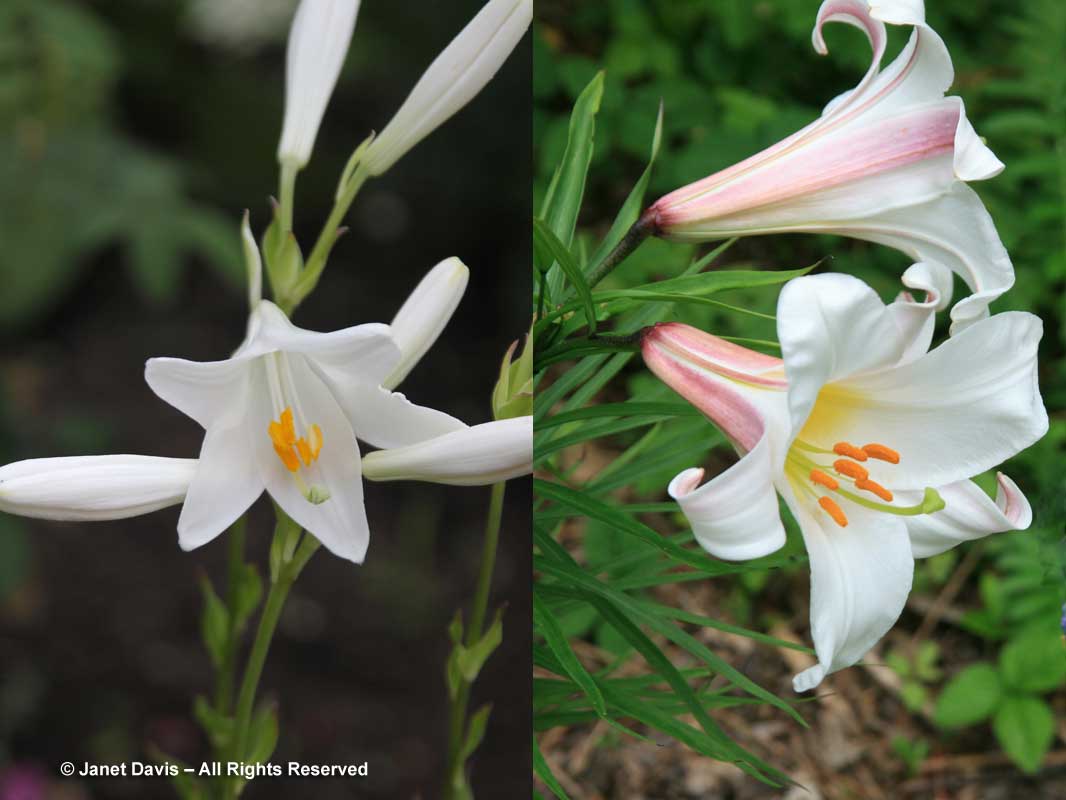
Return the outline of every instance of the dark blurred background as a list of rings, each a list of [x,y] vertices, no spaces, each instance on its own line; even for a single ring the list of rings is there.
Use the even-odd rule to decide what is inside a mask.
[[[269,221],[268,196],[276,192],[275,150],[282,117],[285,36],[296,0],[4,0],[0,12],[0,451],[3,461],[54,455],[126,452],[189,457],[197,455],[203,431],[153,396],[142,379],[145,359],[161,354],[203,360],[223,358],[240,342],[247,317],[237,223],[247,207],[258,235]],[[173,797],[166,780],[60,780],[59,762],[146,760],[150,744],[191,761],[209,758],[208,745],[190,717],[193,696],[211,691],[212,673],[199,639],[199,574],[223,581],[224,537],[189,555],[178,549],[175,508],[126,522],[58,525],[0,516],[0,800]],[[365,567],[355,567],[324,552],[313,559],[289,600],[260,688],[279,702],[282,734],[274,762],[370,763],[370,778],[358,781],[261,779],[247,787],[247,798],[435,798],[446,748],[445,628],[455,608],[468,602],[474,587],[489,489],[396,483],[366,486],[373,538]],[[475,423],[488,420],[490,395],[503,351],[528,328],[530,51],[526,41],[477,100],[361,192],[318,292],[301,307],[294,321],[317,331],[389,319],[428,268],[449,255],[461,256],[472,272],[467,295],[443,337],[401,388],[411,398]],[[328,213],[337,179],[350,153],[372,128],[381,130],[426,66],[481,6],[480,0],[440,2],[365,0],[342,78],[322,127],[311,164],[297,183],[296,233],[307,251]],[[525,480],[509,485],[493,603],[507,602],[503,646],[485,665],[473,701],[494,703],[488,735],[473,763],[473,790],[482,798],[522,797],[529,788],[529,681],[529,620],[529,491]],[[251,516],[249,551],[264,571],[272,518],[264,500]]]

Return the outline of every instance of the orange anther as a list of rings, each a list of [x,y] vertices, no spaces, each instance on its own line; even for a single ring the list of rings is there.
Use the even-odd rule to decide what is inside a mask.
[[[834,478],[819,470],[815,469],[811,471],[809,478],[813,482],[821,485],[831,490],[835,490],[839,488],[839,484]]]
[[[323,444],[323,435],[321,429],[317,423],[310,426],[309,435],[312,459],[316,461]]]
[[[872,443],[863,446],[862,450],[870,457],[896,464],[900,463],[900,456],[898,452],[884,445]]]
[[[894,496],[890,490],[871,480],[864,479],[860,479],[855,482],[856,488],[871,492],[887,502],[891,502]]]
[[[832,518],[840,527],[845,527],[849,524],[847,518],[835,501],[828,497],[824,496],[818,499],[819,504]]]
[[[311,447],[310,446],[305,438],[302,437],[296,441],[295,445],[305,466],[310,466],[314,459]]]
[[[859,448],[846,442],[838,442],[833,447],[833,452],[839,455],[848,457],[860,462],[867,461],[868,454]]]
[[[839,459],[834,462],[833,466],[836,471],[841,474],[857,480],[865,480],[869,474],[865,468],[851,461],[843,459]]]
[[[279,446],[276,442],[273,447],[278,456],[288,470],[295,473],[300,468],[300,463],[296,453],[291,446]]]

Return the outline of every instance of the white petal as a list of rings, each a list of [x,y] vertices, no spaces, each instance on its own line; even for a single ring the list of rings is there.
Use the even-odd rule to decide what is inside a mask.
[[[774,471],[768,436],[763,436],[755,447],[737,463],[702,486],[697,487],[704,475],[704,470],[697,468],[686,470],[674,478],[669,485],[668,492],[678,502],[700,545],[709,553],[719,558],[738,561],[762,557],[779,549],[785,544],[786,536],[781,520],[773,478]]]
[[[906,522],[911,541],[914,558],[925,558],[947,551],[961,542],[982,538],[990,534],[1012,530],[1025,530],[1031,525],[1033,515],[1030,504],[1016,484],[1004,473],[997,473],[997,496],[995,502],[973,481],[961,481],[938,489],[946,505],[944,509],[933,514],[907,518]],[[901,500],[912,501],[918,497],[908,498],[902,493]]]
[[[357,376],[361,381],[377,384],[395,368],[401,357],[399,348],[391,337],[388,326],[376,323],[359,325],[328,333],[313,332],[295,326],[277,306],[269,301],[259,303],[255,316],[258,320],[257,330],[249,343],[239,352],[242,357],[250,357],[276,351],[307,355],[318,369],[329,375]]]
[[[802,429],[823,387],[828,383],[847,377],[885,368],[898,363],[925,334],[924,324],[914,324],[915,316],[886,306],[873,290],[857,278],[839,274],[824,274],[793,279],[782,290],[777,308],[778,330],[789,387],[789,403],[793,432]],[[933,308],[917,308],[907,310],[932,315]]]
[[[917,489],[946,485],[990,469],[1037,441],[1047,431],[1048,421],[1037,383],[1037,348],[1043,331],[1040,319],[1024,312],[1005,312],[975,324],[917,360],[843,381],[819,397],[817,417],[835,421],[832,441],[881,442],[900,452],[900,464],[891,468],[890,489]],[[879,481],[888,474],[880,471],[874,479]],[[870,462],[871,474],[881,468]]]
[[[415,444],[467,428],[463,422],[442,412],[413,404],[401,393],[391,392],[378,386],[353,381],[347,382],[330,381],[331,389],[341,404],[358,438],[379,448],[396,448]]]
[[[197,460],[130,455],[107,455],[35,459],[17,462],[0,467],[0,511],[28,517],[66,521],[90,521],[122,519],[148,513],[182,502],[197,469]]]
[[[278,153],[278,160],[302,168],[309,160],[322,118],[347,54],[359,7],[359,0],[302,0],[294,18],[288,42],[285,115]]]
[[[490,0],[427,69],[397,113],[368,149],[364,162],[371,175],[380,175],[389,169],[399,158],[471,100],[496,73],[521,39],[532,21],[532,0]]]
[[[242,244],[248,279],[248,292],[250,309],[254,309],[262,299],[262,262],[258,246],[250,227],[249,214],[246,210],[242,220],[241,231]]]
[[[320,426],[323,441],[318,460],[308,469],[300,468],[299,475],[307,487],[320,487],[329,493],[330,498],[316,505],[305,498],[294,474],[283,465],[274,450],[266,429],[274,415],[265,369],[256,371],[251,416],[263,433],[254,439],[261,478],[271,496],[290,517],[318,539],[334,555],[362,564],[369,544],[369,527],[366,515],[358,446],[349,423],[333,396],[301,355],[289,355],[286,360],[298,393],[292,400],[295,417]]]
[[[789,503],[802,530],[811,566],[811,630],[819,664],[794,677],[794,691],[803,692],[815,688],[827,674],[858,662],[895,623],[903,609],[912,584],[913,560],[905,526],[899,517],[867,510],[847,503],[848,527],[841,528],[824,514],[815,512],[792,498]]]
[[[244,359],[232,359],[214,362],[197,362],[173,358],[153,358],[146,363],[145,378],[152,391],[162,399],[199,423],[202,427],[207,428],[215,421],[231,413],[239,397],[243,396],[248,378],[249,362]]]
[[[457,258],[452,257],[441,262],[427,274],[407,299],[390,324],[390,332],[402,355],[401,361],[382,384],[385,388],[392,389],[401,383],[437,339],[449,321],[463,295],[469,279],[469,269]]]
[[[257,455],[250,437],[254,432],[248,426],[252,419],[243,413],[230,413],[229,417],[215,422],[205,436],[195,477],[190,486],[178,523],[179,543],[183,550],[190,551],[211,541],[233,524],[256,500],[264,491],[264,484],[256,461]],[[246,398],[241,396],[239,405],[234,405],[243,412]],[[266,429],[262,428],[262,435],[266,437]]]
[[[362,460],[365,478],[378,481],[415,480],[455,485],[484,485],[511,479],[532,472],[532,416],[526,416],[474,426],[402,448],[381,450],[369,454]]]

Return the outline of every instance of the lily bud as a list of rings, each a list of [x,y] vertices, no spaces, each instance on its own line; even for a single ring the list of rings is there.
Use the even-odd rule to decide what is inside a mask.
[[[250,309],[254,309],[262,298],[262,262],[258,246],[250,227],[249,211],[246,211],[242,219],[241,232],[242,245],[248,280],[248,293]]]
[[[27,517],[64,521],[90,521],[124,519],[182,503],[197,469],[197,460],[131,455],[108,455],[33,459],[0,466],[0,511]]]
[[[368,149],[364,162],[369,174],[376,176],[383,174],[410,149],[469,102],[496,73],[524,35],[532,20],[532,0],[490,0],[427,69],[397,113]]]
[[[409,446],[377,451],[364,456],[362,464],[364,478],[377,481],[414,480],[454,485],[488,485],[527,474],[532,471],[532,447],[533,425],[531,416],[486,423],[456,431]]]
[[[294,18],[288,43],[287,60],[285,116],[278,151],[278,161],[300,170],[308,162],[327,105],[334,89],[348,51],[359,8],[359,0],[302,0]]]
[[[530,335],[527,334],[522,354],[515,362],[511,360],[519,344],[518,340],[513,342],[504,356],[499,378],[493,392],[492,399],[494,418],[499,420],[531,415],[533,407],[533,349],[530,343]]]
[[[457,257],[451,257],[441,262],[426,275],[404,303],[390,324],[390,332],[401,353],[401,360],[381,385],[390,390],[399,385],[438,338],[453,314],[465,291],[469,278],[469,270]]]

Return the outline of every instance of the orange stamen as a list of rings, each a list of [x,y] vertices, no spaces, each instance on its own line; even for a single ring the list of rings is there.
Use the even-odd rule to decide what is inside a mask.
[[[833,452],[839,455],[848,457],[858,461],[863,462],[867,460],[868,454],[859,448],[846,442],[838,442],[833,447]]]
[[[835,501],[828,497],[824,496],[818,499],[819,504],[832,518],[840,527],[845,527],[849,524],[847,518]]]
[[[318,424],[312,424],[309,431],[312,459],[316,461],[323,444],[323,437],[321,429]]]
[[[843,459],[839,459],[834,462],[833,466],[836,471],[841,474],[857,480],[864,480],[868,478],[869,473],[865,468],[853,462]]]
[[[306,439],[301,437],[295,444],[301,459],[305,466],[310,466],[314,459],[311,448]]]
[[[891,502],[894,497],[892,492],[874,481],[866,479],[860,479],[855,482],[856,488],[871,492],[886,502]]]
[[[821,485],[831,490],[835,490],[839,488],[839,484],[834,478],[819,470],[815,469],[811,471],[809,478],[813,482]]]
[[[875,443],[863,445],[862,450],[870,457],[896,464],[900,463],[900,456],[898,452],[884,445]]]
[[[274,447],[275,451],[287,469],[291,472],[298,472],[300,465],[299,459],[291,446],[280,446],[275,442]]]

